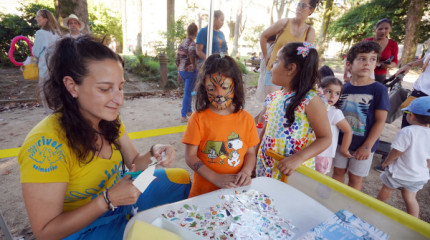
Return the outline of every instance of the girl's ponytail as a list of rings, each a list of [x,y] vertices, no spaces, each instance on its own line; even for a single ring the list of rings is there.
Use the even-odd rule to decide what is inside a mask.
[[[294,43],[289,43],[284,46],[281,53],[285,63],[285,67],[292,63],[296,64],[298,72],[291,82],[291,90],[295,92],[295,95],[291,97],[291,102],[287,105],[286,103],[289,99],[285,101],[284,105],[286,109],[285,117],[287,118],[287,127],[290,127],[293,123],[295,118],[294,113],[295,109],[299,106],[301,102],[305,97],[309,90],[313,89],[319,81],[318,63],[319,59],[317,51],[309,43],[293,42]]]

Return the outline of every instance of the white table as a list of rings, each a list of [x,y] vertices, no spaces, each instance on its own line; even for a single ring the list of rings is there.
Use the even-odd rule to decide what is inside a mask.
[[[286,219],[291,220],[291,223],[297,227],[296,231],[296,238],[305,233],[329,217],[334,213],[310,197],[291,186],[274,179],[265,177],[259,177],[252,180],[251,186],[234,189],[222,189],[195,197],[174,203],[164,205],[140,212],[131,219],[127,225],[124,233],[123,240],[127,239],[127,234],[135,220],[140,220],[151,224],[156,219],[160,217],[162,213],[169,209],[176,209],[186,204],[195,205],[202,209],[212,206],[219,201],[219,196],[229,194],[233,194],[235,190],[240,191],[244,189],[254,189],[266,194],[274,200],[273,204],[276,209],[278,209],[281,216]],[[181,235],[180,231],[175,233]]]

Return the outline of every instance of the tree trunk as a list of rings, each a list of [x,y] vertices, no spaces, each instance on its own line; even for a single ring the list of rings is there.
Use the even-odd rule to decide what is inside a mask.
[[[234,33],[233,48],[231,54],[232,57],[234,57],[237,55],[238,49],[238,42],[240,35],[240,27],[242,19],[242,6],[243,0],[239,0],[236,14],[236,21]]]
[[[272,7],[271,5],[270,18],[270,24],[271,26],[274,22],[273,15],[273,10],[276,3],[276,0],[273,0]]]
[[[424,10],[424,4],[425,0],[411,0],[407,13],[407,17],[405,29],[406,29],[404,42],[404,46],[401,58],[399,62],[399,66],[409,63],[415,59],[415,54],[417,47],[417,43],[418,39],[417,34],[423,14]]]
[[[167,35],[168,37],[167,42],[167,46],[168,52],[173,51],[174,47],[174,39],[172,39],[172,38],[174,34],[169,34],[169,30],[171,30],[175,31],[174,27],[175,23],[175,0],[167,0],[167,30],[168,34]]]
[[[68,17],[72,13],[76,15],[82,22],[84,22],[85,27],[84,28],[81,32],[86,34],[90,33],[89,22],[88,11],[87,0],[55,0],[55,15],[60,24],[62,24],[63,19]]]
[[[137,26],[138,32],[136,38],[136,45],[135,54],[142,54],[142,0],[137,0],[137,5],[138,3],[137,10],[138,8],[137,19]]]
[[[129,52],[128,47],[127,29],[127,1],[125,0],[121,0],[122,25],[123,39],[123,49],[122,51],[124,54]]]
[[[285,12],[285,18],[288,18],[288,16],[290,9],[289,11],[290,7],[291,3],[292,3],[292,0],[288,1]]]
[[[326,46],[326,44],[325,44],[328,27],[329,26],[332,14],[333,0],[326,0],[325,3],[323,17],[320,33],[318,38],[317,47],[320,56],[323,56]]]
[[[286,0],[277,0],[276,3],[277,16],[277,20],[281,19],[285,8],[285,6],[287,2]]]

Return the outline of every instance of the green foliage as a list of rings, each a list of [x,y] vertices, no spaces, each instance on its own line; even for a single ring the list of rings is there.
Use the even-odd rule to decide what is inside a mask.
[[[140,54],[138,55],[123,55],[125,62],[125,69],[130,72],[138,75],[142,77],[143,81],[159,81],[160,77],[160,66],[158,58]],[[177,68],[174,62],[170,61],[167,66],[168,74],[168,82],[166,88],[177,88],[179,84],[178,85],[177,78]]]
[[[36,14],[39,9],[46,9],[52,12],[54,12],[53,6],[39,3],[22,3],[21,7],[18,10],[20,11],[21,15],[16,15],[5,13],[0,13],[0,66],[14,66],[10,61],[8,55],[9,50],[12,39],[16,36],[22,35],[30,39],[34,38],[35,33],[39,28],[36,23],[35,18]],[[16,48],[14,53],[14,57],[16,61],[21,62],[25,60],[27,56],[31,56],[29,48],[25,42],[21,41],[16,44]]]
[[[167,53],[170,59],[171,58],[175,56],[176,54],[177,47],[181,41],[185,39],[187,35],[186,30],[187,26],[188,28],[187,20],[186,16],[182,16],[177,20],[176,19],[175,23],[170,25],[167,32],[162,32],[162,36],[166,39],[170,39],[173,45],[172,48],[167,48],[165,44],[160,44],[160,46],[156,47],[157,53]]]
[[[105,36],[108,44],[112,41],[119,42],[122,47],[123,42],[122,25],[122,21],[121,17],[118,13],[113,11],[106,7],[102,2],[90,8],[89,11],[89,21],[91,30],[94,35],[99,38],[104,38]],[[113,40],[112,35],[114,38]]]
[[[262,24],[261,25],[257,25],[245,30],[243,39],[248,42],[253,46],[257,45],[259,43],[261,34],[264,30],[266,25]]]
[[[329,28],[329,36],[335,38],[335,40],[343,43],[358,42],[366,38],[374,36],[374,27],[379,20],[383,18],[390,18],[393,22],[393,28],[389,37],[398,42],[402,42],[405,36],[405,27],[407,12],[409,4],[409,0],[373,0],[369,2],[353,8],[331,24]],[[423,18],[419,31],[419,42],[422,42],[430,37],[430,19]],[[424,11],[429,12],[429,4],[427,3]]]
[[[235,59],[235,60],[242,72],[242,74],[248,74],[248,69],[247,71],[246,67],[243,62],[239,60],[241,59],[237,60],[239,59]]]

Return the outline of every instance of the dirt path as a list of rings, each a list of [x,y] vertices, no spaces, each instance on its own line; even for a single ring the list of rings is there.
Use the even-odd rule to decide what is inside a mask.
[[[148,91],[153,93],[150,97],[143,97],[126,101],[120,115],[125,124],[128,132],[132,132],[160,128],[182,125],[180,121],[180,114],[181,102],[180,91],[167,92],[155,92],[156,84],[146,84],[138,83],[134,77],[130,75],[131,85],[126,87],[126,91]],[[16,157],[4,159],[0,159],[0,209],[14,237],[22,236],[26,239],[33,239],[22,197],[19,179],[19,168]],[[12,110],[0,111],[0,149],[5,149],[19,147],[32,127],[44,118],[43,109],[32,104],[18,104],[13,107],[9,106]],[[147,151],[153,143],[169,143],[175,146],[177,159],[174,167],[181,167],[189,170],[184,161],[184,146],[181,142],[182,133],[141,139],[132,140],[140,151]],[[0,68],[0,84],[6,75],[10,84],[15,84],[21,91],[11,87],[6,89],[5,85],[0,85],[0,88],[17,94],[17,99],[28,95],[27,89],[35,87],[34,83],[17,80],[21,73],[13,73]],[[430,205],[429,201],[430,183],[417,194],[421,210],[420,218],[430,223]],[[372,169],[369,176],[365,178],[363,192],[375,198],[381,185],[378,172]],[[257,102],[255,98],[255,88],[248,89],[245,109],[253,115],[257,114],[262,107],[262,103]],[[387,124],[380,139],[389,142],[393,141],[397,132],[400,128],[400,119],[391,124]],[[405,210],[403,202],[399,191],[396,191],[387,203],[399,209]],[[374,164],[380,163],[381,156],[375,153]],[[1,100],[7,93],[0,93]],[[0,240],[4,237],[0,230]]]

